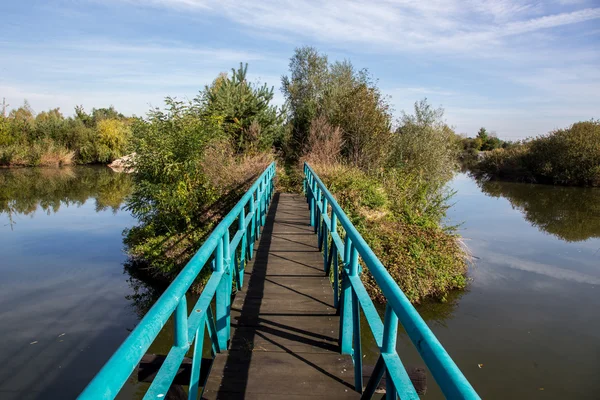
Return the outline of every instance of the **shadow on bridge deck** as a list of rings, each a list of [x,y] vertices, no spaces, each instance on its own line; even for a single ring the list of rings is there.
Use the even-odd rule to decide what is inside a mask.
[[[324,275],[322,257],[317,246],[317,238],[309,224],[309,214],[304,196],[288,194],[275,194],[253,261],[247,266],[245,279],[247,283],[243,291],[238,292],[232,306],[232,336],[229,350],[216,357],[204,394],[207,399],[227,399],[244,398],[248,399],[341,398],[359,398],[353,387],[353,368],[351,358],[340,354],[337,342],[340,321],[333,305],[333,296],[329,278]]]

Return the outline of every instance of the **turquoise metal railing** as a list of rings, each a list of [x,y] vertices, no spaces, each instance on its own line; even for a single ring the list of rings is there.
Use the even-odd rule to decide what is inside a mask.
[[[396,341],[398,321],[402,324],[445,396],[451,399],[479,399],[478,395],[396,283],[350,221],[335,199],[309,165],[304,163],[304,189],[310,209],[311,224],[318,235],[319,248],[323,251],[325,274],[333,274],[334,304],[340,312],[340,341],[341,352],[352,356],[354,363],[355,389],[366,398],[371,398],[385,371],[387,372],[386,387],[386,398],[419,399],[396,350]],[[360,331],[360,315],[361,309],[380,349],[380,355],[372,375],[363,391],[362,358]],[[387,301],[383,323],[360,278],[359,257],[375,279]],[[338,230],[338,222],[343,229],[343,233]],[[343,262],[340,269],[339,258]]]
[[[254,242],[260,234],[260,227],[264,226],[267,212],[273,193],[273,179],[275,175],[275,163],[272,163],[262,174],[236,205],[218,225],[197,252],[118,349],[80,395],[78,399],[113,399],[125,383],[171,315],[174,315],[175,342],[143,399],[164,398],[186,354],[194,343],[188,399],[196,399],[203,383],[199,382],[204,334],[206,328],[212,343],[213,354],[227,348],[230,335],[230,310],[231,293],[234,280],[237,288],[242,288],[246,256],[251,260]],[[198,275],[210,259],[212,273],[190,315],[187,310],[186,293]],[[237,220],[237,232],[230,239],[230,229]],[[212,315],[211,302],[216,297],[216,318]]]

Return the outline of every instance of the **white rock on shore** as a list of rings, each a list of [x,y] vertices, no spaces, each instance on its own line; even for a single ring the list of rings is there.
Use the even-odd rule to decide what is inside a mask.
[[[117,172],[121,172],[130,173],[134,172],[133,162],[135,157],[136,153],[132,153],[127,155],[126,155],[114,160],[113,162],[108,165],[111,169]]]

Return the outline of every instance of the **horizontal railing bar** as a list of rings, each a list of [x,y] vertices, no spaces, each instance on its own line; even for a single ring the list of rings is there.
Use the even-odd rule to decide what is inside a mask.
[[[184,347],[172,347],[143,398],[146,399],[164,399],[186,354],[190,347],[189,344]]]
[[[383,342],[383,324],[379,315],[359,276],[348,276],[349,280],[353,289],[356,294],[363,312],[373,335],[378,346],[381,347]]]
[[[339,256],[343,258],[345,246],[343,241],[340,236],[337,232],[330,232],[331,237],[335,244],[338,251]]]
[[[245,234],[246,228],[242,229],[244,230],[238,230],[233,239],[230,243],[230,253],[229,255],[232,260],[234,256],[238,246],[244,234]]]
[[[223,271],[214,271],[212,274],[204,288],[200,297],[196,303],[188,319],[188,338],[190,342],[194,340],[194,336],[202,321],[205,314],[207,313],[218,287],[225,274]]]
[[[177,306],[181,298],[187,291],[212,255],[218,243],[246,205],[258,190],[267,177],[273,178],[276,163],[272,162],[259,177],[233,208],[223,219],[212,232],[200,248],[130,334],[79,396],[79,399],[113,399],[127,380]]]
[[[339,222],[346,232],[347,236],[355,247],[385,296],[389,304],[394,310],[412,342],[427,365],[445,396],[449,398],[480,399],[478,395],[454,362],[386,269],[353,225],[333,196],[309,165],[305,163],[305,169],[316,184],[321,193],[328,201]]]
[[[395,353],[382,353],[381,355],[385,363],[386,367],[388,373],[386,379],[391,379],[395,387],[397,394],[402,400],[407,399],[411,399],[418,400],[419,398],[407,372],[400,359],[398,354],[394,352]]]

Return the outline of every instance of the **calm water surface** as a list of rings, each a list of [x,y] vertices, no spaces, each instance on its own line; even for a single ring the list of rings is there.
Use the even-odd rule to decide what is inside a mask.
[[[448,222],[464,224],[459,229],[475,258],[469,290],[452,295],[446,304],[434,303],[419,306],[419,310],[482,397],[489,398],[600,398],[600,372],[600,190],[491,182],[480,187],[466,175],[459,175],[451,185],[457,192]],[[131,187],[130,177],[104,168],[79,167],[67,170],[0,170],[0,399],[53,398],[68,399],[76,396],[128,334],[155,298],[155,290],[134,279],[124,269],[122,231],[136,222],[121,206]],[[406,365],[422,365],[406,335],[400,332],[398,349]],[[171,342],[171,330],[166,328],[150,351],[164,353]],[[365,363],[375,363],[374,342],[364,335]],[[144,387],[129,383],[120,398],[139,398]],[[442,397],[430,376],[427,398]]]
[[[486,399],[599,399],[600,393],[600,189],[569,188],[502,182],[488,182],[481,186],[465,175],[459,175],[451,185],[457,192],[449,217],[449,223],[463,223],[459,230],[476,260],[470,272],[472,281],[466,292],[454,294],[447,304],[426,304],[418,308],[441,342],[482,397]],[[405,365],[422,365],[406,334],[400,333],[398,349]],[[430,384],[427,398],[444,398],[435,385]],[[376,359],[372,350],[366,357],[373,363]],[[373,343],[367,339],[365,346],[373,349]]]

